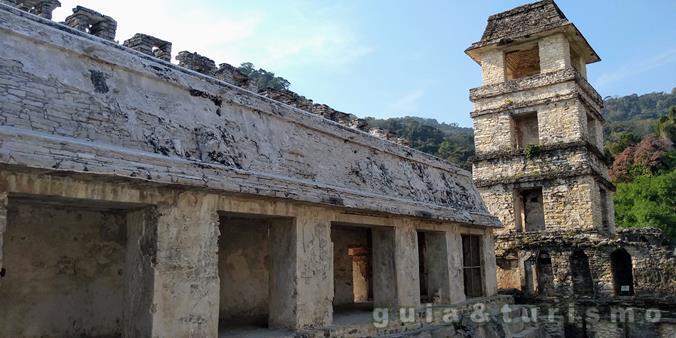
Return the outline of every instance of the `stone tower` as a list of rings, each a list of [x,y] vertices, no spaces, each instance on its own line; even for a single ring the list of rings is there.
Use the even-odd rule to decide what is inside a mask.
[[[608,178],[608,171],[602,151],[603,135],[602,98],[586,80],[586,65],[601,60],[579,31],[564,15],[553,1],[545,0],[491,16],[481,40],[471,45],[465,52],[482,67],[483,86],[470,90],[470,97],[474,106],[473,117],[475,132],[476,156],[473,168],[474,179],[489,210],[501,220],[504,226],[501,233],[578,230],[614,233],[612,193],[615,188]]]

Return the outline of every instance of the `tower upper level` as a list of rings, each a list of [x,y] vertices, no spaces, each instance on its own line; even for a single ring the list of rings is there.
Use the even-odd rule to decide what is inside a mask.
[[[482,86],[470,90],[470,98],[474,105],[473,118],[476,155],[473,162],[473,177],[489,210],[501,219],[506,231],[530,231],[572,229],[595,229],[612,232],[614,228],[612,194],[614,187],[608,177],[608,171],[603,153],[603,135],[602,98],[586,80],[586,65],[601,60],[575,26],[565,16],[552,0],[544,0],[491,16],[481,40],[471,45],[465,52],[481,66],[483,82]]]
[[[469,56],[482,66],[483,85],[490,85],[524,77],[547,73],[573,67],[582,76],[586,78],[586,65],[600,60],[600,58],[573,23],[570,22],[552,0],[546,0],[522,6],[489,17],[487,26],[480,41],[474,43],[465,51]]]

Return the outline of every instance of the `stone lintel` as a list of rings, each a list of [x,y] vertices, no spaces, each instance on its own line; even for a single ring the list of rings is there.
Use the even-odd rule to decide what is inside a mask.
[[[592,114],[597,119],[602,122],[605,120],[601,114],[599,109],[596,108],[588,102],[588,96],[584,95],[577,91],[574,91],[567,94],[553,96],[541,99],[530,100],[518,102],[509,102],[500,107],[481,110],[477,110],[470,112],[470,117],[475,118],[486,115],[501,114],[507,114],[511,115],[518,112],[531,109],[536,106],[544,105],[575,100],[579,100]]]
[[[518,79],[510,80],[498,83],[470,89],[470,101],[475,102],[484,99],[507,94],[534,89],[570,81],[575,81],[580,87],[598,107],[603,107],[603,100],[601,96],[575,68],[570,67],[560,70],[536,75]]]
[[[600,162],[608,164],[609,161],[605,155],[598,147],[587,141],[579,141],[577,142],[560,143],[543,145],[537,145],[535,148],[535,153],[530,155],[537,158],[545,157],[552,153],[564,150],[586,150],[595,156]],[[497,151],[476,155],[470,159],[472,163],[479,163],[485,161],[490,161],[502,159],[517,158],[524,158],[526,156],[527,149],[516,149],[509,151]]]
[[[599,183],[605,186],[609,190],[614,192],[616,189],[615,185],[604,177],[603,175],[592,168],[584,168],[577,170],[572,170],[552,171],[538,175],[533,175],[495,179],[475,180],[475,184],[478,188],[483,189],[501,185],[515,185],[527,183],[544,182],[553,181],[559,179],[563,179],[584,176],[592,176]]]

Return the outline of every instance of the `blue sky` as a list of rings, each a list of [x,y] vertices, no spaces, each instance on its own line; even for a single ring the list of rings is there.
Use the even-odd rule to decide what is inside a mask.
[[[288,79],[292,84],[291,89],[315,101],[358,116],[390,117],[412,115],[471,126],[468,90],[480,85],[480,68],[464,54],[465,48],[481,37],[488,16],[525,3],[521,1],[505,0],[452,1],[448,0],[401,1],[397,0],[287,0],[283,1],[241,0],[220,1],[212,0],[173,1],[169,0],[61,0],[63,6],[55,12],[55,19],[62,20],[77,3],[114,17],[118,22],[118,40],[123,41],[139,31],[174,42],[174,55],[181,50],[195,51],[221,63],[226,62],[235,65],[248,61]],[[602,62],[589,66],[589,80],[603,96],[671,90],[676,84],[676,0],[631,1],[627,0],[584,1],[580,0],[558,0],[558,4],[569,19],[574,22],[602,58]]]

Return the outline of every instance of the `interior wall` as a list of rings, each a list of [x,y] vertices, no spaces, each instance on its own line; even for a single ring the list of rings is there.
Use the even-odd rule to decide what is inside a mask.
[[[126,237],[126,215],[120,212],[102,211],[71,207],[13,202],[10,198],[7,230],[4,237],[4,265],[6,272],[0,291],[0,336],[120,336],[122,331],[124,296],[124,269]]]
[[[344,305],[351,304],[364,299],[364,293],[368,294],[370,278],[363,276],[362,270],[355,262],[355,255],[350,255],[351,249],[358,248],[363,248],[370,249],[368,239],[371,230],[368,228],[333,225],[331,232],[331,236],[334,247],[334,305]],[[357,256],[358,263],[364,258]],[[367,268],[367,273],[371,271]]]
[[[270,243],[269,239],[270,221],[262,219],[240,218],[222,216],[220,220],[220,229],[218,263],[220,282],[220,294],[219,321],[220,325],[248,324],[267,325],[268,321],[270,292]]]

